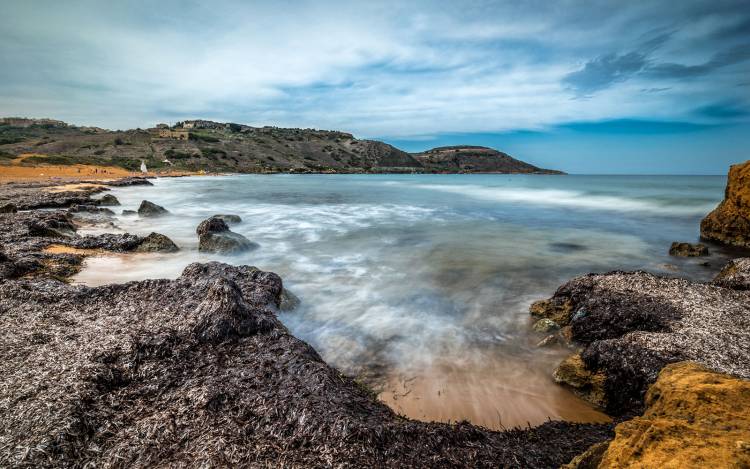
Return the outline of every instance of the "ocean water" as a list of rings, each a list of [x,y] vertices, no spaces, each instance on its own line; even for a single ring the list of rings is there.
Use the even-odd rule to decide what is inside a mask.
[[[113,189],[125,209],[135,209],[143,198],[166,207],[172,214],[158,219],[118,216],[116,222],[120,230],[145,235],[154,230],[170,237],[183,249],[178,254],[146,254],[89,258],[75,281],[92,285],[148,278],[175,278],[189,262],[214,260],[252,265],[281,274],[285,287],[303,300],[299,308],[279,316],[295,335],[313,345],[329,363],[373,386],[393,409],[409,417],[443,421],[467,420],[492,428],[541,423],[549,418],[596,422],[606,418],[552,381],[551,371],[569,351],[559,347],[540,349],[534,345],[544,337],[530,331],[529,303],[548,297],[567,279],[584,273],[639,269],[708,281],[730,254],[713,245],[710,258],[691,259],[670,257],[667,253],[671,241],[698,241],[700,219],[722,199],[725,177],[681,176],[414,175],[239,175],[157,179],[154,186]],[[231,228],[261,245],[260,249],[232,257],[198,253],[195,228],[202,220],[216,213],[238,214],[244,222]]]

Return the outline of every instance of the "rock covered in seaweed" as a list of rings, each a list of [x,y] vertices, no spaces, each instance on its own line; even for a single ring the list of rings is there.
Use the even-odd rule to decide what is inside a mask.
[[[670,247],[669,251],[669,255],[673,256],[690,257],[709,256],[709,250],[707,246],[701,243],[693,244],[685,242],[673,242]]]
[[[570,339],[585,346],[580,356],[585,370],[593,375],[603,373],[605,380],[603,386],[607,412],[618,415],[641,407],[647,387],[655,381],[659,371],[667,364],[685,360],[692,360],[718,371],[746,379],[750,377],[750,292],[726,289],[715,285],[692,282],[684,279],[666,278],[643,272],[613,272],[600,275],[591,274],[573,279],[559,288],[553,298],[535,306],[533,312],[547,311],[551,315],[570,319],[559,324],[570,328]]]
[[[136,252],[159,252],[170,253],[179,251],[179,247],[168,237],[159,233],[153,232],[144,238],[143,238],[135,249]]]
[[[199,251],[226,254],[235,253],[255,249],[260,245],[252,242],[245,237],[237,233],[230,231],[225,221],[221,218],[214,216],[205,220],[198,225],[196,232],[199,236]]]
[[[710,213],[701,221],[700,232],[703,239],[741,247],[750,248],[750,160],[730,167],[724,200]]]
[[[262,467],[282,464],[291,467],[343,466],[394,467],[403,466],[486,467],[518,466],[530,468],[558,467],[591,445],[611,437],[610,426],[551,422],[532,429],[492,432],[464,423],[454,425],[413,421],[400,417],[353,380],[325,364],[312,347],[292,336],[274,315],[283,286],[279,276],[250,267],[211,263],[190,265],[176,280],[149,280],[91,288],[54,281],[5,281],[0,289],[0,348],[5,351],[0,369],[6,384],[0,388],[0,400],[18,403],[11,412],[0,412],[0,459],[7,466],[207,466]]]

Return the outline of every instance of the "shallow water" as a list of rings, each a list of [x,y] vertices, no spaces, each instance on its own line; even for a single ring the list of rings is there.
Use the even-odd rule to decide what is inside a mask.
[[[550,375],[556,364],[569,352],[560,348],[539,350],[533,345],[542,338],[529,330],[528,304],[534,300],[549,297],[560,284],[575,275],[619,269],[639,269],[706,280],[718,271],[726,255],[719,250],[708,260],[675,258],[666,255],[671,241],[697,241],[700,219],[721,200],[726,178],[681,176],[335,175],[245,175],[237,176],[158,179],[154,186],[113,189],[125,209],[135,209],[144,198],[169,208],[171,215],[156,220],[120,215],[116,223],[125,231],[141,234],[157,231],[171,237],[182,249],[181,253],[94,257],[74,280],[92,285],[148,278],[175,278],[189,262],[213,260],[252,265],[281,274],[286,287],[303,300],[299,309],[279,316],[295,335],[312,344],[329,363],[374,385],[385,402],[409,417],[445,421],[467,420],[493,428],[542,423],[549,418],[588,421],[604,418],[564,389],[553,384]],[[231,228],[262,245],[259,250],[232,257],[197,253],[196,225],[215,213],[239,214],[244,222]]]

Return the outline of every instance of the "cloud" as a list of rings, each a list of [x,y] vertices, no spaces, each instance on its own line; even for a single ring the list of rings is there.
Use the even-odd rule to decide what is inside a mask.
[[[56,117],[76,123],[118,128],[150,126],[157,122],[200,117],[254,124],[344,129],[364,137],[415,137],[447,132],[503,132],[521,129],[542,130],[567,122],[637,118],[684,119],[716,119],[693,111],[697,107],[735,100],[747,78],[747,49],[743,49],[742,27],[750,17],[741,1],[727,1],[712,9],[700,0],[686,0],[678,10],[657,2],[634,2],[625,6],[617,2],[571,2],[551,8],[547,2],[467,1],[364,2],[292,1],[286,3],[227,0],[210,3],[166,1],[152,4],[138,0],[118,2],[40,0],[5,4],[0,24],[0,113]]]

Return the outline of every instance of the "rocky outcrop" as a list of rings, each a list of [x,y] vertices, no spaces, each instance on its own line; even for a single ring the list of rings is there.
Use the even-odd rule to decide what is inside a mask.
[[[563,174],[559,171],[545,170],[516,159],[505,153],[490,148],[478,146],[452,146],[435,148],[421,153],[414,154],[414,157],[428,169],[437,172],[481,172],[504,173],[530,173]]]
[[[189,265],[176,280],[150,280],[90,288],[49,280],[0,281],[0,349],[4,350],[0,366],[0,402],[12,404],[12,411],[0,412],[0,466],[57,467],[144,467],[163,466],[220,467],[317,467],[335,465],[343,467],[557,467],[592,445],[611,437],[610,426],[552,422],[530,429],[492,432],[464,423],[454,425],[411,421],[399,416],[359,384],[327,365],[310,346],[292,336],[274,315],[283,288],[279,276],[250,267],[213,263]]]
[[[564,375],[574,376],[577,383],[569,382],[575,388],[598,388],[598,382],[586,383],[586,376],[604,376],[603,399],[591,399],[614,415],[635,411],[641,408],[646,390],[655,380],[660,370],[669,363],[691,360],[715,370],[746,379],[750,377],[750,292],[725,288],[716,285],[697,283],[682,279],[660,277],[644,272],[614,272],[601,275],[592,274],[576,278],[561,286],[550,300],[534,303],[531,313],[538,317],[549,317],[569,332],[569,339],[583,347],[580,357],[583,368],[563,362],[567,369],[558,371],[558,379],[563,382],[570,381]]]
[[[242,221],[241,217],[237,215],[231,214],[216,214],[218,215],[214,215],[210,218],[218,218],[222,220],[228,225],[232,225],[241,223]]]
[[[750,467],[750,414],[746,411],[750,404],[750,382],[714,372],[690,362],[667,365],[646,394],[646,409],[643,415],[621,423],[616,428],[616,436],[611,443],[599,443],[586,453],[590,459],[579,458],[566,467],[579,469],[590,468],[608,469],[673,467],[678,468],[719,467]]]
[[[280,298],[279,307],[280,310],[286,312],[294,310],[301,304],[301,300],[294,294],[285,287],[282,291]]]
[[[199,236],[199,251],[226,254],[230,254],[255,249],[260,246],[250,241],[245,237],[237,233],[230,231],[225,221],[221,218],[215,216],[201,222],[195,231]]]
[[[140,205],[137,211],[140,216],[145,217],[155,217],[165,215],[169,213],[164,207],[158,205],[146,200],[143,200]]]
[[[700,232],[703,239],[746,248],[750,248],[750,160],[744,163],[731,166],[728,177],[724,200],[709,214],[701,221]]]
[[[141,240],[135,250],[135,252],[157,252],[170,253],[179,251],[179,247],[169,238],[162,234],[153,232]]]
[[[713,280],[713,284],[723,287],[740,290],[750,290],[750,258],[737,258],[728,263]]]
[[[693,244],[685,242],[673,242],[670,247],[669,251],[669,255],[674,256],[689,257],[709,256],[709,250],[707,246],[701,243]]]

